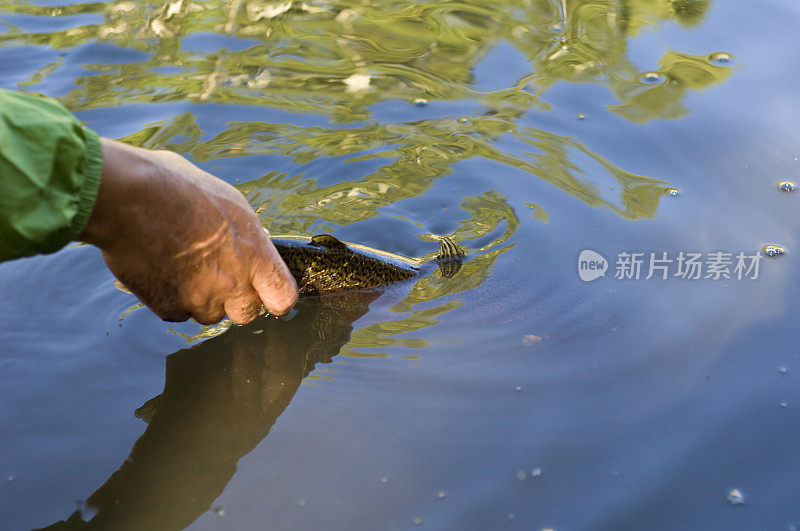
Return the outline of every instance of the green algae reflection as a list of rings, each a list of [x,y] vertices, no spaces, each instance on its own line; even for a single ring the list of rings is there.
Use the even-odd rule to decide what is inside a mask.
[[[472,100],[486,108],[544,109],[538,97],[558,81],[595,83],[610,88],[624,106],[638,107],[649,117],[673,118],[685,90],[697,90],[724,79],[728,71],[697,56],[698,67],[710,75],[702,79],[676,66],[675,52],[668,52],[658,64],[671,90],[642,86],[640,70],[627,58],[627,40],[646,27],[672,20],[684,25],[696,25],[708,7],[708,0],[651,1],[647,0],[601,0],[426,2],[384,1],[367,3],[352,0],[293,2],[238,1],[122,1],[51,6],[4,0],[0,8],[5,13],[52,18],[97,15],[102,21],[44,33],[31,31],[7,21],[0,37],[0,46],[38,45],[67,50],[91,41],[139,52],[126,62],[84,63],[85,73],[62,99],[73,111],[129,103],[184,101],[270,105],[293,111],[325,114],[338,122],[368,120],[370,105],[388,100]],[[512,46],[530,65],[512,85],[485,90],[475,86],[475,66],[500,42]],[[186,38],[207,34],[233,37],[237,50],[198,51],[196,43],[183,45]],[[39,65],[24,85],[31,89],[63,66],[61,58]],[[645,99],[642,92],[654,92]]]
[[[721,83],[730,75],[730,67],[715,64],[704,56],[668,49],[656,63],[642,68],[629,59],[629,39],[662,24],[699,25],[709,6],[709,0],[483,0],[432,2],[336,0],[282,1],[112,1],[53,6],[0,0],[0,48],[31,46],[45,49],[18,88],[34,92],[64,68],[74,68],[73,83],[57,95],[73,112],[129,105],[177,102],[265,107],[323,118],[325,125],[313,126],[259,121],[227,123],[215,136],[206,135],[191,111],[167,117],[123,138],[133,144],[182,152],[200,162],[267,155],[284,158],[292,169],[272,171],[239,186],[273,233],[321,233],[386,215],[380,210],[404,200],[428,196],[437,180],[457,172],[458,164],[478,158],[528,179],[531,185],[551,186],[593,207],[601,207],[629,220],[654,217],[667,182],[626,171],[573,138],[523,124],[526,117],[551,109],[542,97],[558,83],[593,84],[607,89],[609,110],[634,123],[683,118],[689,111],[681,104],[687,94]],[[434,275],[420,278],[394,310],[405,315],[391,322],[367,325],[355,331],[343,355],[366,355],[374,347],[426,345],[425,340],[398,337],[435,324],[442,315],[464,304],[456,295],[481,284],[501,254],[511,248],[519,220],[508,198],[490,189],[460,199],[460,212],[455,209],[450,234],[473,252],[460,274],[448,281]],[[378,104],[442,106],[436,117],[421,120],[388,122],[374,118]],[[506,81],[482,79],[480,64],[497,50],[517,55],[523,68]],[[347,172],[322,184],[310,164],[321,161],[371,170]],[[97,42],[112,52],[94,56],[93,62],[70,61],[72,51]],[[536,196],[522,198],[539,221],[548,220],[548,205]],[[402,214],[422,239],[427,238],[427,221]],[[451,101],[469,110],[466,115],[449,114]],[[194,340],[215,335],[222,327],[188,338]]]

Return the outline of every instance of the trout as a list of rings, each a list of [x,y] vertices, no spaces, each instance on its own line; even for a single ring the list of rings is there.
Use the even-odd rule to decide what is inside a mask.
[[[420,258],[410,258],[357,244],[343,242],[330,235],[325,234],[312,237],[286,236],[271,236],[271,240],[296,280],[300,297],[370,289],[409,279],[420,275],[425,261]],[[436,262],[443,277],[450,278],[460,270],[464,251],[448,237],[441,237],[439,241],[439,253],[431,262]]]

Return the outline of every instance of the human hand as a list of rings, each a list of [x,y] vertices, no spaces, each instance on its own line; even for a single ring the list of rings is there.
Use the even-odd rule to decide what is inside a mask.
[[[298,296],[295,281],[248,203],[238,191],[223,181],[203,171],[179,155],[166,151],[150,151],[107,139],[101,139],[103,147],[103,172],[97,201],[89,221],[78,239],[99,247],[111,272],[146,305],[161,318],[168,321],[184,321],[190,317],[202,324],[212,324],[227,316],[236,323],[249,323],[259,314],[262,304],[273,314],[283,314],[293,306]]]

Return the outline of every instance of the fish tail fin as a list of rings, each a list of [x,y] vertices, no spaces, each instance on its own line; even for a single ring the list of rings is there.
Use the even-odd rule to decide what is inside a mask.
[[[466,256],[464,250],[459,246],[450,238],[446,236],[437,238],[439,241],[440,251],[436,258],[439,259],[448,259]]]
[[[459,272],[462,266],[462,259],[465,255],[465,251],[448,236],[438,237],[440,249],[439,253],[436,258],[438,262],[440,272],[443,278],[450,278]]]

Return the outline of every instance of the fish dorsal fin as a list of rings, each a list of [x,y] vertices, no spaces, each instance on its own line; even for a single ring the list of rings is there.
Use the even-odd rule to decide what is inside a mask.
[[[313,236],[309,242],[313,245],[334,249],[346,249],[347,245],[331,235],[327,234],[323,234],[321,235]]]
[[[450,278],[460,271],[462,264],[462,258],[465,254],[464,250],[451,239],[448,236],[439,238],[440,251],[436,258],[438,262],[440,272],[444,278]]]

